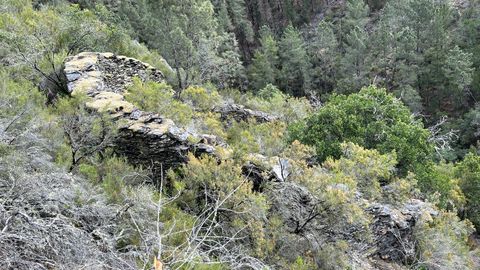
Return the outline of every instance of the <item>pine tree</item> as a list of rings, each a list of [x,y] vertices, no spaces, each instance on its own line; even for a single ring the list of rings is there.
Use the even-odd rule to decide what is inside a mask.
[[[279,48],[281,65],[281,81],[280,85],[284,90],[293,95],[298,96],[304,95],[311,89],[310,68],[310,64],[308,58],[304,40],[299,31],[290,24],[285,30],[284,34],[279,44]]]
[[[228,13],[227,4],[224,0],[220,0],[217,5],[218,5],[217,18],[220,29],[220,31],[225,32],[232,32],[234,31],[234,27],[232,24],[230,17]]]
[[[244,59],[250,59],[251,55],[250,51],[253,43],[254,43],[254,33],[252,24],[249,19],[244,0],[225,0],[223,5],[225,5],[232,25],[233,25],[234,31],[236,38],[239,43],[239,47],[241,51],[242,55]],[[216,4],[222,4],[221,2]]]
[[[435,1],[437,0],[419,0],[417,1],[407,1],[410,7],[410,11],[407,15],[408,21],[408,25],[414,32],[416,36],[416,53],[422,56],[423,60],[419,65],[419,75],[418,85],[419,91],[427,107],[427,111],[433,115],[441,111],[453,112],[455,110],[463,107],[463,102],[465,99],[464,91],[466,86],[470,84],[467,73],[471,73],[471,63],[469,54],[465,54],[460,50],[456,49],[456,42],[454,34],[456,23],[454,19],[454,10],[452,9],[451,2],[447,0]],[[463,89],[459,90],[460,84],[452,85],[455,82],[462,81],[467,82],[462,84]],[[453,74],[460,77],[453,78]]]
[[[337,85],[337,90],[346,93],[360,90],[360,88],[369,84],[368,77],[367,52],[369,37],[365,27],[368,21],[368,7],[363,0],[348,0],[344,17],[340,20],[338,32],[341,51],[344,54],[340,56],[338,64],[339,68],[339,77]]]
[[[367,52],[368,41],[369,41],[367,32],[363,28],[356,27],[346,35],[344,45],[345,52],[339,62],[340,78],[337,85],[337,91],[344,93],[350,93],[358,91],[364,86],[369,85],[368,75],[369,67],[367,61]]]
[[[460,22],[460,27],[457,28],[459,39],[459,46],[463,51],[468,52],[472,54],[472,67],[478,70],[473,75],[470,93],[472,99],[477,100],[480,98],[480,72],[478,72],[480,69],[480,18],[480,0],[471,0],[468,7],[461,15]]]
[[[461,102],[464,95],[464,90],[471,84],[472,80],[472,75],[474,70],[472,67],[472,54],[464,52],[457,46],[452,49],[450,49],[446,57],[442,70],[445,77],[445,84],[451,94],[454,101]]]
[[[372,69],[375,82],[380,85],[395,93],[397,97],[401,98],[404,102],[413,112],[418,113],[423,110],[422,101],[418,91],[418,67],[421,57],[416,51],[416,37],[414,32],[411,28],[406,26],[408,22],[406,19],[408,12],[410,12],[407,1],[397,1],[389,2],[382,11],[380,19],[372,35],[370,53],[373,59],[372,64]]]
[[[337,31],[339,35],[339,39],[340,45],[343,45],[345,39],[348,34],[352,32],[355,28],[364,29],[368,21],[368,7],[363,0],[348,0],[346,4],[345,12],[344,16],[340,21],[338,25],[339,29]]]
[[[336,59],[338,52],[338,43],[333,30],[333,24],[322,20],[316,28],[308,45],[308,53],[313,65],[312,74],[312,83],[315,89],[319,89],[322,92],[331,92],[335,87],[336,82],[335,78],[337,71]]]
[[[267,84],[275,84],[278,71],[278,48],[277,43],[273,35],[268,27],[263,27],[260,33],[260,42],[261,46],[255,53],[253,58],[252,63],[249,69],[249,76],[251,83],[252,87],[257,90],[263,89]]]

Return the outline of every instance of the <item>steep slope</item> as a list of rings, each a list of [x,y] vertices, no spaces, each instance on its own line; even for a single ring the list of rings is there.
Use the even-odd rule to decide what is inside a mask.
[[[253,190],[265,194],[269,199],[270,204],[269,217],[281,218],[284,233],[278,241],[277,248],[280,256],[288,261],[292,261],[313,251],[323,250],[333,243],[346,242],[350,247],[345,252],[347,264],[357,269],[403,269],[403,264],[409,264],[415,260],[417,250],[416,241],[416,225],[430,219],[435,219],[439,214],[433,205],[417,199],[409,199],[403,203],[385,203],[365,199],[363,194],[357,193],[351,202],[361,207],[363,215],[369,219],[367,227],[352,224],[338,228],[330,223],[336,212],[335,206],[324,205],[325,201],[297,182],[298,176],[291,174],[292,166],[296,161],[288,158],[272,157],[268,158],[257,154],[248,158],[242,169],[244,175],[253,182]],[[133,78],[137,77],[144,81],[163,82],[163,76],[160,72],[148,65],[137,60],[107,53],[83,53],[66,59],[64,71],[68,82],[68,89],[72,95],[85,94],[89,97],[86,106],[94,110],[107,113],[121,125],[114,148],[116,152],[127,157],[134,165],[153,166],[155,172],[188,163],[187,153],[192,152],[199,156],[205,153],[215,156],[215,147],[229,147],[225,145],[219,146],[214,136],[193,134],[179,127],[171,120],[152,112],[141,111],[125,99],[126,89],[133,83]],[[259,124],[266,122],[279,121],[279,117],[255,111],[233,103],[211,109],[220,114],[225,125],[232,125],[232,121],[236,122],[253,121]],[[341,191],[347,188],[342,184],[328,185],[326,188]],[[358,236],[361,232],[372,235],[370,241]],[[318,266],[325,263],[321,258],[313,258]]]

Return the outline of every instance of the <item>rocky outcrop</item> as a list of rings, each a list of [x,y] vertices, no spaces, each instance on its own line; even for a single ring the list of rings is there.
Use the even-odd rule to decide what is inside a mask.
[[[108,53],[101,53],[85,52],[66,59],[64,66],[64,71],[67,82],[68,92],[72,95],[83,93],[92,99],[86,104],[90,109],[108,113],[121,124],[115,149],[120,154],[124,155],[134,164],[149,167],[153,165],[154,170],[165,169],[176,166],[186,161],[188,152],[193,152],[197,154],[207,153],[212,154],[215,149],[204,136],[199,136],[189,133],[175,125],[173,121],[155,113],[142,111],[129,102],[125,100],[124,95],[127,87],[132,84],[133,78],[137,77],[144,81],[150,80],[161,83],[165,78],[161,72],[148,64],[135,59]]]
[[[236,104],[228,104],[219,108],[215,108],[215,112],[219,113],[221,116],[221,120],[225,122],[231,119],[239,122],[243,120],[245,122],[253,118],[257,123],[263,123],[278,120],[278,117],[270,115],[264,112],[252,110],[244,107],[244,106]]]
[[[247,161],[242,167],[242,171],[243,175],[247,177],[253,184],[253,190],[257,192],[263,192],[263,188],[267,183],[272,182],[283,182],[287,180],[289,176],[290,172],[290,164],[288,159],[278,157],[274,157],[268,158],[262,155],[258,154],[252,154],[247,157]]]
[[[285,182],[283,183],[272,183],[270,188],[268,189],[267,193],[271,199],[272,203],[271,211],[279,215],[290,232],[297,234],[303,234],[308,231],[313,231],[322,229],[323,227],[315,217],[317,217],[317,199],[311,194],[307,188],[291,182]]]
[[[310,250],[320,250],[329,243],[340,240],[347,241],[352,248],[349,252],[350,262],[354,266],[355,261],[364,263],[368,262],[368,266],[363,266],[357,269],[403,269],[402,265],[412,263],[415,257],[415,240],[414,229],[417,222],[424,215],[437,216],[437,212],[431,204],[416,199],[412,199],[401,205],[396,206],[388,204],[376,203],[370,204],[366,202],[364,211],[372,218],[368,229],[373,237],[373,241],[366,242],[355,237],[356,228],[348,229],[344,232],[334,232],[330,226],[325,223],[326,215],[334,215],[335,213],[325,213],[328,209],[323,210],[322,202],[317,199],[307,188],[292,182],[271,182],[265,191],[271,202],[270,212],[281,219],[287,232],[291,234],[290,241],[284,248],[294,247],[288,257],[295,258]]]
[[[376,203],[366,210],[373,216],[373,221],[371,226],[372,232],[375,237],[375,241],[376,249],[373,255],[379,257],[383,260],[399,262],[413,262],[415,255],[415,242],[413,230],[421,215],[426,214],[434,217],[438,214],[431,205],[419,200],[413,199],[398,208],[391,205]]]

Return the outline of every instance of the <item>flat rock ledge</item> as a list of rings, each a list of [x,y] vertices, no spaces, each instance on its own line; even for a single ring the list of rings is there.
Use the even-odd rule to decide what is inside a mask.
[[[109,53],[85,52],[68,58],[64,62],[64,71],[67,82],[68,92],[72,95],[85,94],[91,99],[85,104],[89,109],[109,113],[113,118],[121,123],[118,136],[114,146],[116,152],[127,157],[132,164],[153,167],[153,171],[163,170],[181,165],[187,161],[187,153],[192,152],[198,155],[206,153],[214,154],[216,148],[205,140],[205,136],[191,134],[175,125],[173,121],[155,113],[142,111],[126,100],[124,96],[127,87],[131,85],[135,76],[145,81],[163,82],[165,77],[160,71],[151,66],[136,59],[116,55]]]
[[[278,117],[271,115],[261,111],[257,111],[246,108],[244,106],[236,104],[226,104],[226,105],[214,109],[215,112],[220,113],[222,122],[227,122],[232,119],[238,122],[244,121],[245,122],[250,119],[254,119],[258,123],[272,122],[273,121],[279,120]]]

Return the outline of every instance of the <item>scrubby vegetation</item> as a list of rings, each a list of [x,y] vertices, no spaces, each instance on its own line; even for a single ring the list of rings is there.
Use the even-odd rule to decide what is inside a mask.
[[[478,230],[480,223],[480,157],[477,150],[479,75],[479,2],[471,0],[463,7],[459,1],[371,1],[349,0],[343,5],[334,1],[187,0],[183,1],[50,1],[6,0],[0,1],[0,269],[419,269],[480,269]],[[70,95],[62,64],[67,58],[83,51],[110,52],[140,59],[162,72],[166,81],[158,83],[135,77],[125,90],[125,99],[140,109],[174,121],[175,127],[190,135],[184,140],[212,144],[214,152],[202,155],[188,153],[184,163],[166,170],[132,164],[130,158],[117,151],[117,138],[126,121],[88,106],[90,95]],[[227,106],[248,113],[239,118],[224,112]]]

